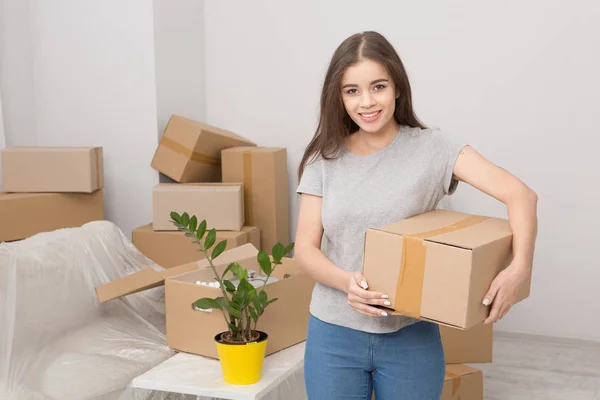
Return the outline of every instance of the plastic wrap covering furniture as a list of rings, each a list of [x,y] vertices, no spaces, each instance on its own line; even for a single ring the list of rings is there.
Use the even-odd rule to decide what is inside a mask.
[[[95,296],[96,286],[148,267],[161,269],[139,252],[113,223],[106,221],[95,221],[78,228],[69,228],[38,234],[22,241],[0,244],[0,399],[5,400],[168,399],[180,399],[168,394],[134,390],[128,386],[132,379],[172,356],[174,352],[165,345],[164,289],[158,288],[100,305]]]

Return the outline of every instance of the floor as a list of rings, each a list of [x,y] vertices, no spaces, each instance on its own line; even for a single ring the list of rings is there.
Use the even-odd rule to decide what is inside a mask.
[[[511,333],[495,332],[493,364],[468,364],[484,372],[484,400],[600,400],[600,343],[558,339]]]

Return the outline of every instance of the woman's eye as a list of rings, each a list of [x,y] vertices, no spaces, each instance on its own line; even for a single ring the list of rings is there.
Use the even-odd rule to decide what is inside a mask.
[[[380,90],[385,89],[386,86],[381,84],[380,85],[376,85],[375,88],[375,90]]]
[[[358,91],[355,89],[350,89],[345,92],[348,94],[354,94]]]

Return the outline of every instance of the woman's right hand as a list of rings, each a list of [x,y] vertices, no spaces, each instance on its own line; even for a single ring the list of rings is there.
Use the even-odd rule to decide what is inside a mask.
[[[385,311],[371,306],[373,305],[390,306],[388,296],[382,293],[369,291],[367,282],[363,275],[359,271],[358,273],[353,274],[349,280],[347,294],[348,292],[348,304],[355,310],[362,314],[369,316],[385,316],[389,315]]]

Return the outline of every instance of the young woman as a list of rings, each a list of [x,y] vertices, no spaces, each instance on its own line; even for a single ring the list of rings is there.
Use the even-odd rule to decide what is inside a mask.
[[[307,147],[299,168],[299,184],[297,191],[301,195],[295,251],[295,256],[307,273],[317,281],[313,294],[305,358],[305,382],[310,400],[369,399],[374,388],[377,400],[407,399],[428,400],[439,399],[444,380],[445,362],[438,325],[401,316],[389,316],[371,305],[387,305],[387,294],[370,291],[367,283],[361,273],[364,235],[367,228],[381,226],[434,209],[443,196],[453,194],[460,180],[503,202],[507,206],[510,224],[513,231],[514,261],[494,281],[482,302],[491,308],[486,323],[493,323],[507,314],[520,288],[530,278],[537,227],[537,195],[517,178],[487,160],[468,145],[456,142],[438,130],[425,127],[417,118],[412,108],[411,89],[403,64],[391,44],[376,31],[352,35],[336,49],[327,71],[321,96],[320,120],[315,135]],[[327,256],[320,250],[324,234]]]

